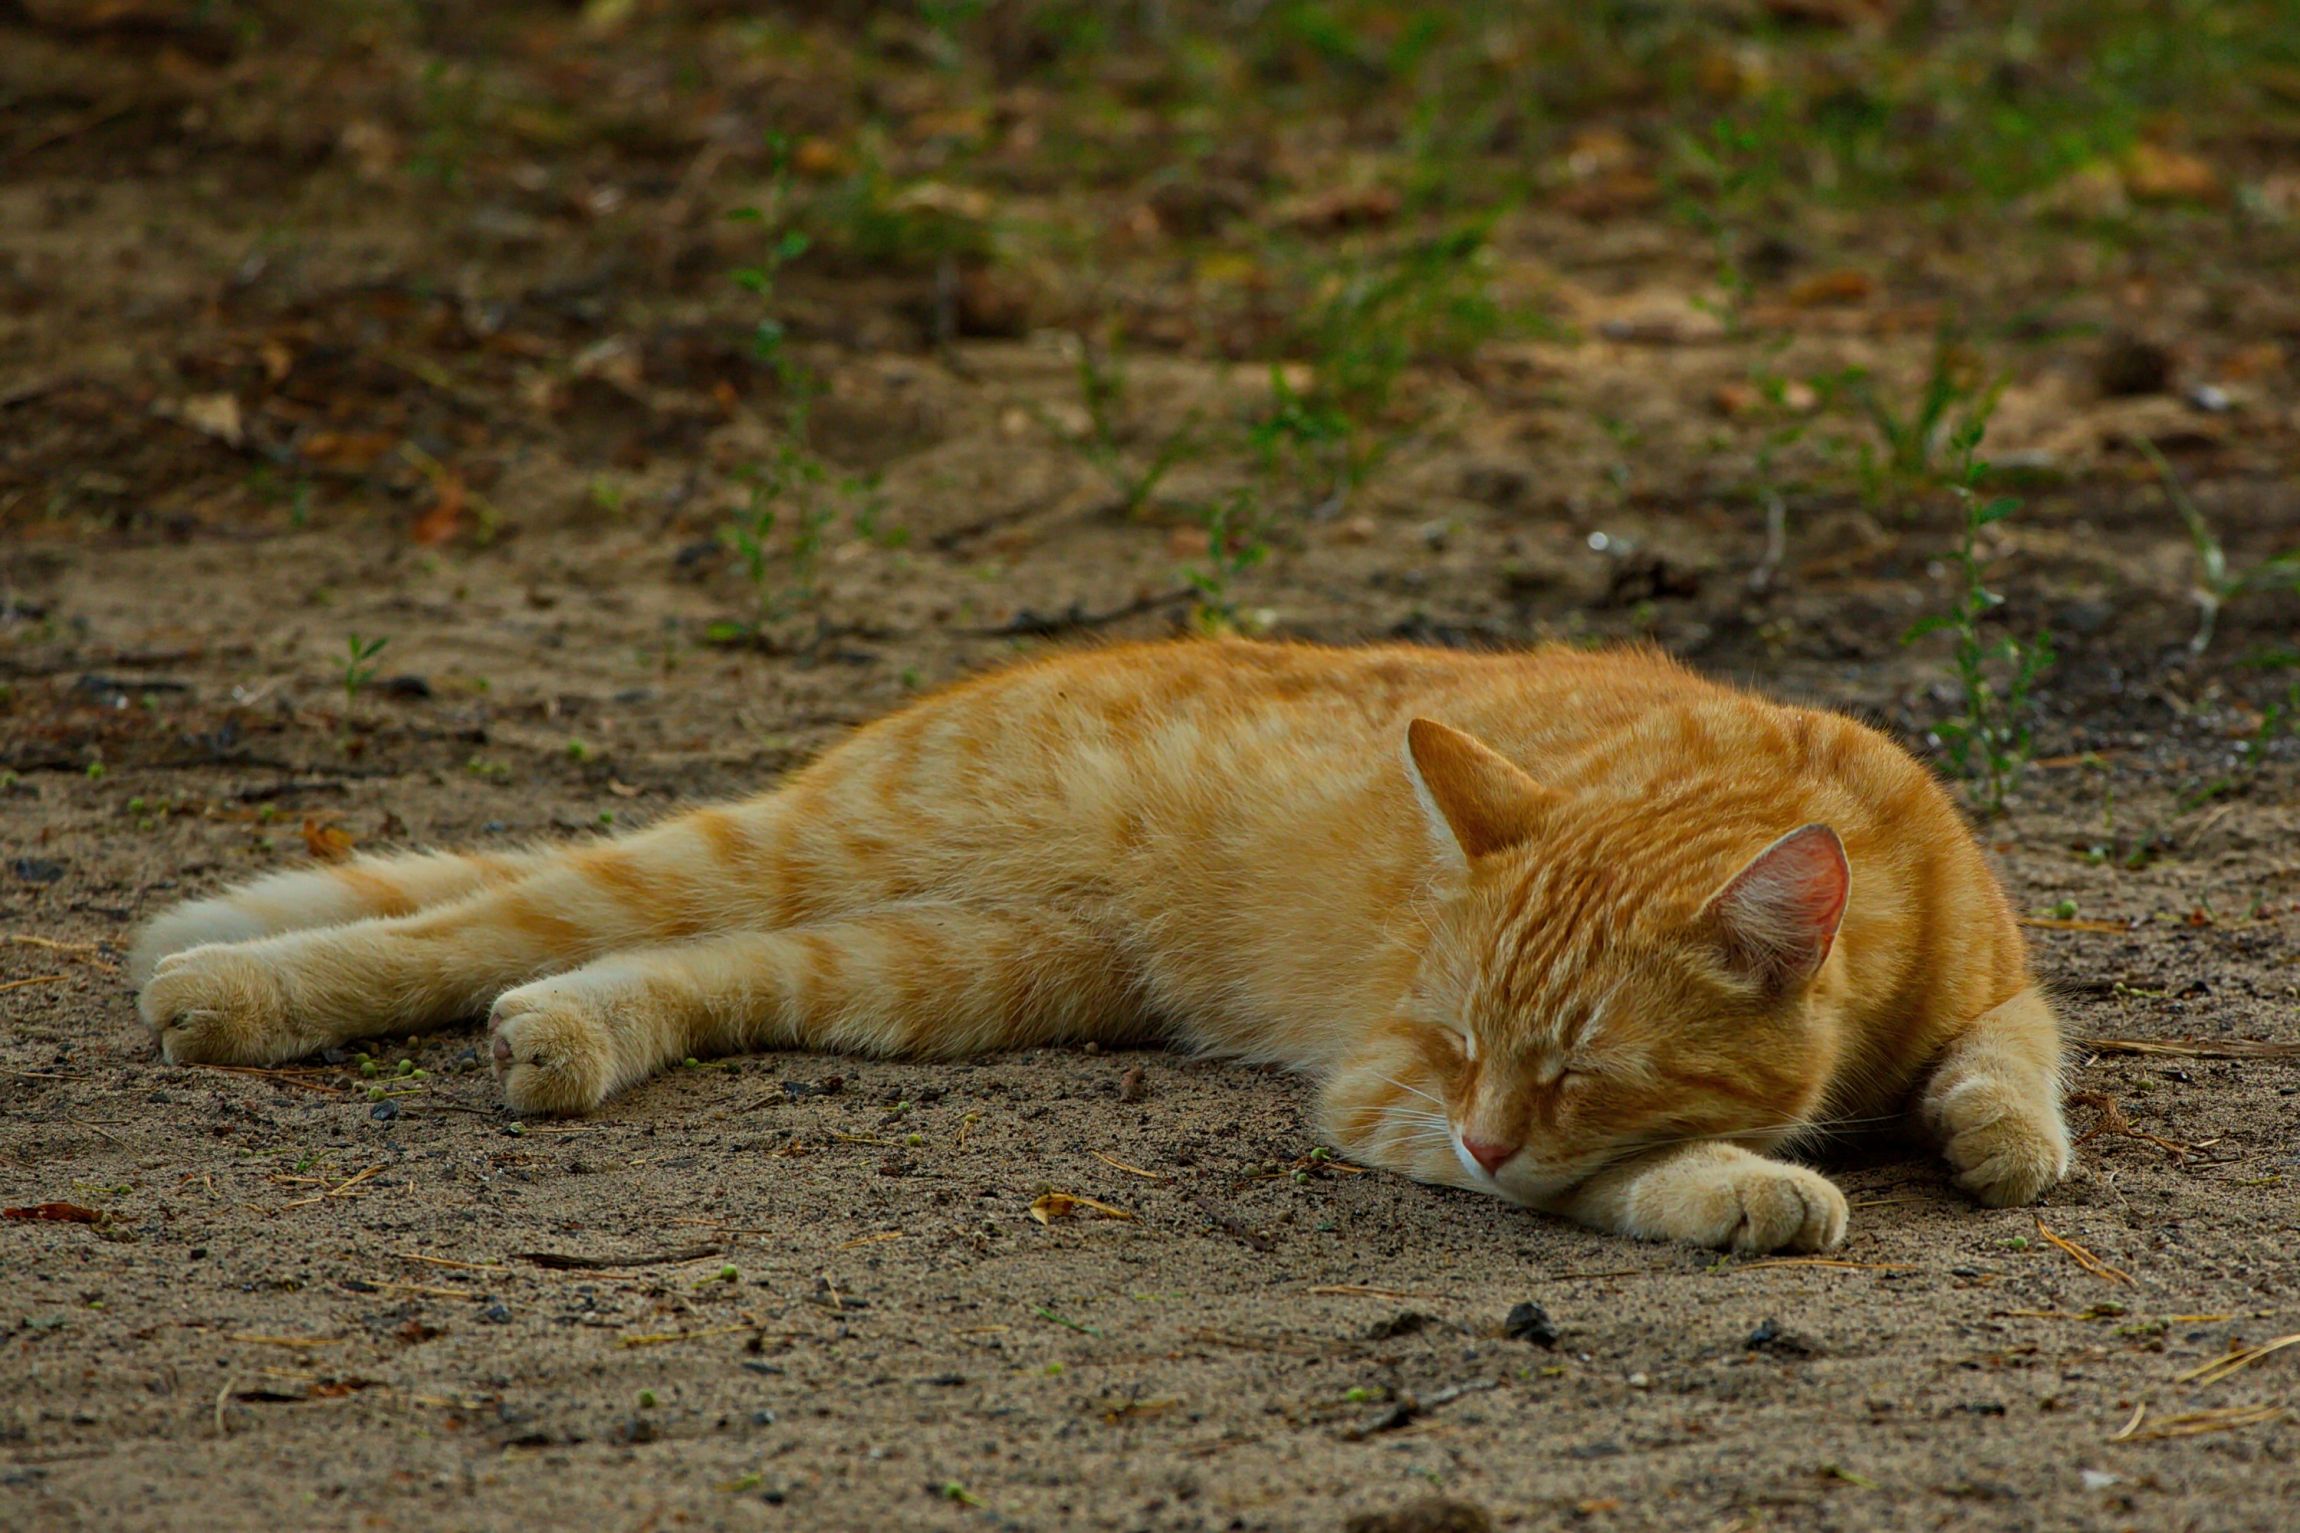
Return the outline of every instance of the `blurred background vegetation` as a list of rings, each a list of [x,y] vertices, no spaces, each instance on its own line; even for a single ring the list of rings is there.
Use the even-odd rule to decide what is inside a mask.
[[[913,603],[920,623],[1014,639],[1133,624],[1480,641],[1642,635],[1734,665],[1916,640],[1945,676],[1936,738],[1996,804],[2019,774],[2037,679],[2130,588],[2151,588],[2150,653],[2233,649],[2271,668],[2290,661],[2300,229],[2300,11],[2286,0],[1851,0],[1413,5],[1374,0],[974,0],[786,5],[610,0],[570,4],[25,0],[0,8],[11,228],[0,525],[20,537],[334,529],[471,552],[547,535],[632,534],[713,595],[692,643],[805,658]]]

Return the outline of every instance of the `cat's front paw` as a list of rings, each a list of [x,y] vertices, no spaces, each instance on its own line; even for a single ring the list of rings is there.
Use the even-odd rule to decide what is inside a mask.
[[[509,991],[495,1001],[488,1023],[490,1051],[504,1100],[515,1112],[526,1115],[562,1115],[584,1113],[602,1103],[612,1087],[613,1043],[604,1014],[581,996],[554,989],[548,981]]]
[[[2065,1126],[2052,1095],[1984,1074],[1965,1078],[1937,1092],[1928,1103],[1928,1114],[1958,1185],[1986,1206],[2001,1207],[2031,1203],[2065,1176],[2070,1166],[2070,1147]]]
[[[1632,1192],[1631,1213],[1641,1232],[1751,1255],[1786,1249],[1803,1252],[1830,1250],[1842,1242],[1848,1221],[1848,1206],[1842,1193],[1828,1179],[1807,1168],[1750,1157],[1693,1172],[1655,1176]]]
[[[293,1023],[286,989],[263,961],[229,946],[208,944],[163,956],[138,994],[138,1010],[155,1035],[165,1058],[173,1063],[272,1064],[296,1058],[310,1049]]]

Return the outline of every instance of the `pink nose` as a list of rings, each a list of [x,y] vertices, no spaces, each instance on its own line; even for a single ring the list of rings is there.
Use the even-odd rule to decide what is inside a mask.
[[[1498,1144],[1464,1136],[1463,1148],[1489,1175],[1497,1173],[1501,1166],[1517,1153],[1520,1144]]]

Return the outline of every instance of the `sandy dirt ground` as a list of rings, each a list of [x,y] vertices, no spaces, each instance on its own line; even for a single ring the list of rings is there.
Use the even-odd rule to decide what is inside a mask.
[[[1181,421],[1249,419],[1273,397],[1254,339],[1276,295],[1207,291],[1133,247],[1124,295],[1014,254],[903,271],[795,266],[783,290],[792,350],[815,380],[809,460],[874,480],[831,521],[793,601],[749,580],[729,540],[785,419],[731,269],[758,235],[718,214],[760,194],[759,118],[809,111],[809,71],[687,25],[707,95],[650,119],[652,54],[504,44],[502,68],[617,117],[615,133],[469,139],[460,183],[423,174],[460,97],[391,51],[407,38],[283,33],[258,48],[197,20],[76,32],[33,5],[0,8],[12,170],[0,190],[0,1202],[0,1527],[1457,1529],[2288,1528],[2300,1503],[2300,1350],[2247,1351],[2300,1333],[2300,807],[2287,697],[2300,598],[2248,592],[2194,654],[2196,553],[2140,443],[2158,448],[2241,568],[2296,542],[2300,321],[2282,232],[2203,213],[2116,248],[1847,227],[1829,258],[1878,276],[1809,290],[1810,252],[1767,280],[1762,345],[1689,302],[1703,269],[1659,213],[1527,209],[1495,236],[1496,284],[1533,290],[1557,325],[1406,374],[1410,411],[1361,486],[1285,500],[1223,599],[1240,625],[1318,641],[1652,640],[1717,674],[1862,713],[1930,756],[1959,698],[1946,640],[1900,637],[1955,599],[1955,511],[1937,490],[1879,499],[1812,470],[1769,583],[1745,381],[1752,364],[1921,380],[1944,304],[1995,316],[2005,385],[1988,450],[2028,471],[2022,511],[1983,534],[1995,632],[2052,631],[2031,769],[2004,813],[1979,819],[2070,1023],[2077,1171],[2035,1211],[1970,1207],[1921,1152],[1887,1138],[1833,1148],[1854,1230],[1829,1259],[1745,1260],[1617,1240],[1314,1153],[1299,1079],[1161,1053],[1050,1049],[938,1067],[795,1055],[697,1063],[573,1123],[514,1123],[465,1029],[265,1072],[159,1064],[118,969],[128,932],[166,904],[311,855],[595,835],[755,788],[919,689],[1042,647],[1186,627],[1212,538],[1188,507],[1239,482],[1244,454],[1196,453],[1132,509],[1077,444],[1079,315],[1122,304],[1140,335],[1118,449],[1139,459]],[[2123,378],[2109,339],[2136,311],[2163,317],[2167,377]],[[875,83],[884,112],[924,117],[941,74],[923,64]],[[1119,1210],[1033,1218],[1049,1191]]]

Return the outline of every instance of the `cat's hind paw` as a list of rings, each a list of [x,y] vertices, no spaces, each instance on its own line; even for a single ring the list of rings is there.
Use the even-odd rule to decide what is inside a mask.
[[[1630,1215],[1641,1233],[1749,1255],[1785,1250],[1808,1252],[1831,1250],[1843,1241],[1850,1211],[1843,1195],[1826,1177],[1806,1168],[1752,1156],[1701,1169],[1693,1174],[1664,1174],[1632,1193]]]
[[[152,1030],[165,1058],[172,1063],[275,1064],[309,1052],[309,1045],[294,1026],[286,989],[264,961],[227,945],[205,945],[162,956],[138,995],[138,1011]]]
[[[606,1019],[592,1003],[543,982],[522,987],[499,996],[491,1011],[488,1026],[490,1053],[505,1103],[522,1115],[564,1115],[584,1113],[601,1104],[612,1090],[613,1042]]]
[[[1994,1077],[1975,1075],[1940,1090],[1928,1101],[1928,1114],[1958,1185],[1984,1205],[2002,1207],[2031,1203],[2065,1176],[2070,1166],[2070,1144],[2061,1116],[2051,1098]]]

